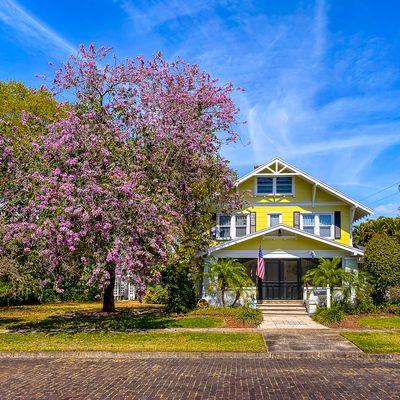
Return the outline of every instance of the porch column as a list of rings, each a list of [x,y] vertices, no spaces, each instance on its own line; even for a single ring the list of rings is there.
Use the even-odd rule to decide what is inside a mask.
[[[327,298],[327,308],[330,308],[331,306],[331,292],[330,287],[328,287],[326,288]]]

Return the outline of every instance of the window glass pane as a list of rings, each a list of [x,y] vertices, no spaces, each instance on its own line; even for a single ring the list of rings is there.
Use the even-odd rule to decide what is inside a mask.
[[[236,216],[236,226],[242,226],[246,227],[247,223],[247,216]]]
[[[263,177],[259,177],[261,178],[257,178],[257,193],[266,194],[271,194],[273,191],[273,179],[271,178]]]
[[[222,215],[223,216],[219,216],[219,225],[228,226],[230,226],[231,222],[231,218],[230,216],[226,216]]]
[[[283,194],[288,193],[292,193],[292,177],[279,177],[277,178],[276,179],[276,193]]]
[[[315,215],[311,214],[303,214],[303,226],[314,226],[315,224]]]
[[[315,233],[314,231],[314,227],[310,226],[303,226],[303,230],[309,233],[313,234]]]
[[[272,227],[279,224],[279,220],[280,214],[271,214],[269,215],[270,217],[270,227]]]
[[[332,216],[330,215],[320,215],[319,217],[320,225],[326,226],[330,226],[332,223]]]
[[[229,238],[230,236],[230,228],[228,227],[220,227],[219,230],[219,238]]]
[[[331,237],[331,226],[320,226],[320,236],[323,237]]]
[[[236,227],[236,237],[241,237],[246,235],[246,227],[242,227],[238,226],[240,227]]]

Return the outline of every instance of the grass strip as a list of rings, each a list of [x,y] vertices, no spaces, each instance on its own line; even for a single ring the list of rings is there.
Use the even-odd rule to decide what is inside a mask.
[[[377,354],[378,353],[400,353],[400,335],[395,332],[386,332],[378,331],[374,332],[354,331],[350,331],[348,332],[342,332],[341,335],[352,342],[358,347],[365,352]]]
[[[93,351],[140,352],[266,352],[262,335],[257,333],[200,333],[196,332],[174,333],[139,333],[105,332],[94,333],[84,332],[77,333],[10,333],[0,334],[0,351],[26,351],[30,352],[41,351]]]
[[[363,317],[358,320],[358,323],[363,326],[371,328],[394,329],[400,329],[400,317],[382,317],[373,316],[369,317]]]

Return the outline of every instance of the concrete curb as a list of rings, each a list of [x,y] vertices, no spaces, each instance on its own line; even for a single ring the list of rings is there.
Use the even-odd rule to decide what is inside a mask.
[[[0,351],[0,359],[68,359],[72,358],[87,359],[176,359],[180,358],[199,359],[275,359],[359,359],[382,360],[400,360],[400,354],[368,354],[360,352],[348,352],[344,353],[332,352],[304,352],[256,353],[246,353],[228,352],[224,353],[212,352],[120,352],[94,351],[89,351],[75,352],[71,351],[59,352],[26,352]]]

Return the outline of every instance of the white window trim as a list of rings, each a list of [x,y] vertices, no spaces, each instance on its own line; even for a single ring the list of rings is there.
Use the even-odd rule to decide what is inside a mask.
[[[270,218],[271,215],[279,215],[279,224],[282,224],[282,213],[278,212],[270,212],[272,213],[268,213],[267,216],[268,227],[271,227],[271,223]]]
[[[239,213],[233,214],[229,217],[231,218],[230,223],[230,236],[225,238],[219,236],[220,227],[219,220],[220,216],[225,216],[228,214],[217,214],[216,219],[217,217],[216,234],[216,239],[219,240],[224,241],[233,239],[237,238],[236,233],[236,216],[240,216],[246,215],[246,235],[250,234],[250,213],[246,212],[247,213]]]
[[[330,236],[328,237],[324,236],[323,238],[332,239],[334,239],[334,213],[324,212],[303,212],[301,213],[300,224],[300,229],[304,231],[303,216],[306,215],[310,215],[310,214],[315,216],[315,222],[314,227],[315,227],[314,231],[314,235],[318,236],[323,237],[321,236],[320,235],[320,218],[319,220],[320,215],[330,215],[331,217],[331,226]]]
[[[276,193],[276,181],[280,176],[265,176],[261,177],[259,176],[255,176],[254,183],[254,192],[256,196],[278,196],[282,197],[289,196],[295,196],[295,178],[294,176],[290,176],[292,179],[292,191],[289,193]],[[259,193],[258,190],[258,178],[263,178],[263,177],[272,179],[273,190],[272,193]]]

